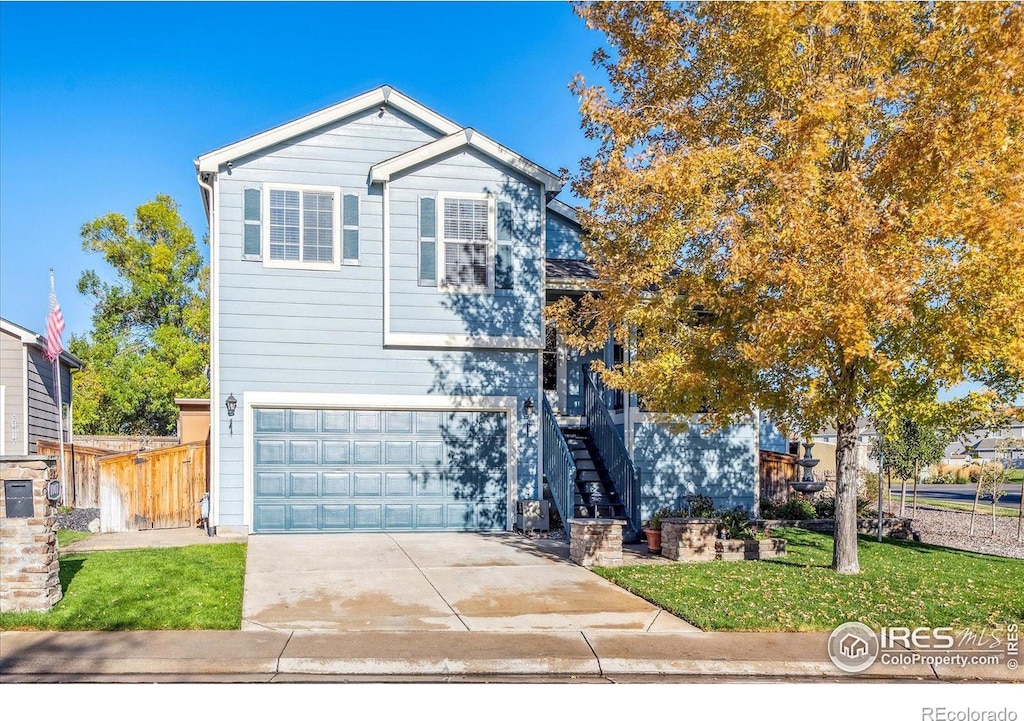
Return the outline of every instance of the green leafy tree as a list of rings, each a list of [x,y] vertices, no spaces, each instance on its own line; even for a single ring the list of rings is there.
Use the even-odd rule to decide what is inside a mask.
[[[205,397],[208,393],[209,329],[208,272],[191,230],[180,217],[178,205],[168,195],[161,195],[137,208],[133,223],[119,213],[109,213],[82,226],[83,249],[100,254],[116,273],[116,281],[107,283],[94,269],[81,274],[78,290],[95,301],[91,333],[70,338],[69,349],[86,363],[84,370],[75,377],[75,433],[168,435],[174,431],[177,412],[174,397]]]
[[[876,457],[882,452],[884,466],[901,481],[900,517],[905,515],[907,481],[911,480],[915,482],[914,507],[916,512],[916,485],[921,468],[939,462],[950,439],[949,433],[933,423],[923,422],[904,417],[891,420],[887,423],[877,423],[879,434],[875,442],[873,452]]]

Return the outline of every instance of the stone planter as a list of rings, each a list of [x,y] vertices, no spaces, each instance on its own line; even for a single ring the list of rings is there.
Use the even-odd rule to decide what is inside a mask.
[[[714,558],[714,539],[717,522],[713,519],[679,518],[667,518],[662,520],[662,556],[676,561],[708,561]]]
[[[749,540],[737,539],[719,540],[715,541],[715,559],[720,560],[730,561],[739,560],[762,560],[772,558],[786,557],[786,539],[773,539]]]
[[[570,531],[570,560],[584,567],[597,566],[618,566],[622,564],[622,530],[626,523],[622,520],[608,519],[569,519]]]

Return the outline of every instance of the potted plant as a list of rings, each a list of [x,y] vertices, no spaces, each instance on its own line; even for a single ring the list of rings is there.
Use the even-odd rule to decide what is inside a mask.
[[[672,516],[672,509],[666,506],[658,509],[652,513],[646,525],[643,529],[646,537],[649,553],[656,553],[660,554],[661,550],[662,519]]]

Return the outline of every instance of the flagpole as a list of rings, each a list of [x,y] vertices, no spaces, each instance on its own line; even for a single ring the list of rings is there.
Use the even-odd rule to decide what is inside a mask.
[[[58,426],[59,464],[60,494],[60,500],[63,505],[66,501],[66,468],[64,448],[64,434],[62,404],[62,380],[60,370],[60,357],[62,350],[58,339],[56,350],[56,355],[53,359],[53,373],[56,389],[56,410]],[[50,295],[52,303],[56,304],[56,300],[53,271],[50,267],[50,282],[51,288]],[[50,336],[53,332],[50,327],[50,323],[48,318],[48,349],[52,347]],[[61,329],[64,324],[61,320]],[[59,338],[59,331],[57,337]]]
[[[61,493],[60,493],[62,506],[66,501],[66,491],[65,487],[66,479],[66,471],[64,441],[62,390],[62,382],[60,370],[60,357],[59,354],[57,358],[54,362],[54,374],[56,386],[57,408],[59,435],[59,441]]]

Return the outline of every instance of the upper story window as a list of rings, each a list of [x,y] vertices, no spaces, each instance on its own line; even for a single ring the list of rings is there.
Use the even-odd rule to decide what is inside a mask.
[[[289,263],[314,264],[334,264],[338,255],[335,222],[337,215],[337,191],[328,191],[270,188],[268,194],[268,260]]]
[[[493,290],[494,284],[493,266],[494,250],[494,202],[487,194],[467,194],[455,196],[443,196],[439,197],[442,212],[441,235],[443,254],[442,284],[446,289],[470,292],[487,292]]]
[[[316,186],[268,185],[244,188],[243,229],[243,259],[261,261],[268,267],[314,269],[338,269],[342,263],[356,264],[359,258],[359,196],[355,194],[342,194],[339,188]]]

